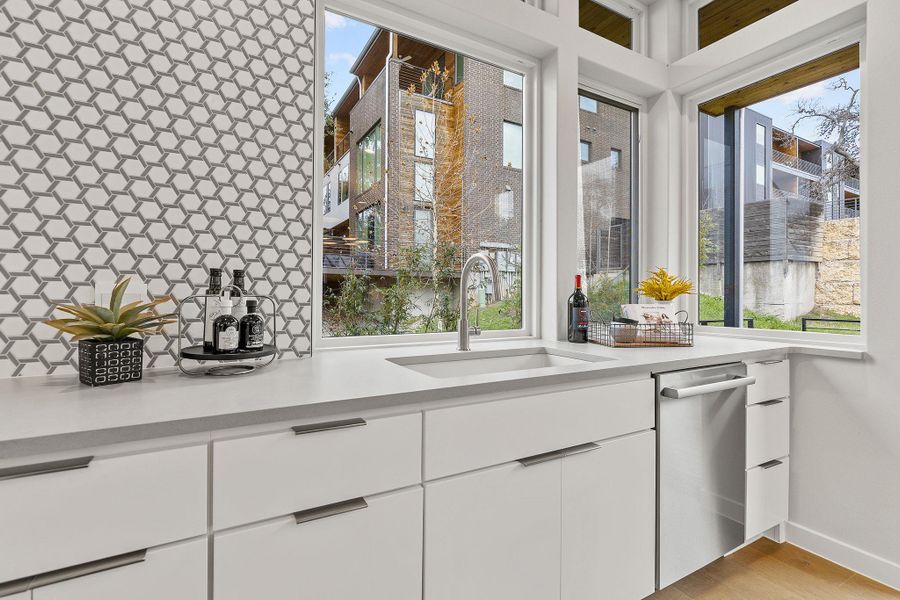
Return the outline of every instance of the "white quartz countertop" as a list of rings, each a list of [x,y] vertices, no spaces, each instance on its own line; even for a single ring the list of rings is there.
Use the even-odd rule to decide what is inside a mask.
[[[186,376],[173,369],[146,369],[143,381],[95,388],[80,384],[76,375],[0,379],[0,457],[20,456],[298,419],[318,418],[352,412],[408,406],[414,410],[432,403],[477,395],[534,389],[542,386],[586,382],[611,377],[648,377],[655,372],[748,359],[780,352],[822,354],[860,358],[864,353],[720,336],[698,336],[693,348],[614,349],[591,344],[574,344],[541,340],[481,341],[473,343],[472,359],[508,349],[546,347],[588,360],[583,363],[522,371],[453,377],[431,377],[387,360],[391,358],[457,353],[453,344],[419,345],[321,351],[307,358],[277,361],[271,366],[248,375],[233,377]]]

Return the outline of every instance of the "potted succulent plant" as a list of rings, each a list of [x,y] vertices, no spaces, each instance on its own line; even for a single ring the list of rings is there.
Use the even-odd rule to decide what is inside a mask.
[[[79,342],[79,373],[81,382],[93,386],[98,386],[142,379],[143,335],[159,333],[164,325],[176,322],[171,319],[175,313],[160,314],[155,307],[173,299],[169,295],[145,302],[137,301],[122,306],[122,300],[130,278],[124,278],[117,282],[112,291],[109,308],[93,305],[56,305],[57,309],[68,314],[72,318],[52,319],[43,322],[73,336],[71,340]]]

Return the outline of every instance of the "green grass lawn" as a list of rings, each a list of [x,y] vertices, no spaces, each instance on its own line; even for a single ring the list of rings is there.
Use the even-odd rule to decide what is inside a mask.
[[[785,321],[773,316],[761,314],[753,311],[744,310],[744,319],[754,319],[754,329],[802,331],[801,317],[790,321]],[[724,298],[701,294],[699,296],[701,320],[722,320],[724,316]],[[858,324],[854,323],[817,323],[811,325],[838,329],[838,327],[847,331],[828,331],[834,333],[852,335],[859,335]],[[853,316],[829,311],[815,311],[803,316],[809,318],[842,319],[857,319]]]

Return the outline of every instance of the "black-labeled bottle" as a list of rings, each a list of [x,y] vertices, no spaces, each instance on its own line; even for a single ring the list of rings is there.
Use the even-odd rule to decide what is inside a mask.
[[[575,280],[575,290],[568,300],[568,341],[574,343],[585,343],[588,341],[589,313],[589,305],[587,297],[582,291],[581,276],[579,273]]]
[[[247,292],[245,280],[245,271],[242,269],[234,269],[232,276],[232,285],[238,288],[241,293],[240,297],[233,298],[233,305],[232,314],[239,322],[247,312],[245,295],[246,296]]]
[[[231,315],[232,302],[226,291],[220,303],[222,312],[213,322],[214,353],[233,353],[237,351],[239,346],[239,323],[235,317]]]
[[[239,349],[244,350],[252,351],[262,349],[264,344],[265,326],[264,317],[257,311],[258,301],[253,299],[247,299],[246,304],[247,314],[240,319],[239,326]]]
[[[222,269],[216,268],[211,268],[209,272],[209,280],[208,287],[205,292],[206,295],[218,296],[215,298],[204,298],[204,336],[203,346],[205,352],[211,352],[214,346],[213,329],[213,323],[216,317],[221,314],[220,307],[220,298],[217,298],[221,292],[222,278]]]

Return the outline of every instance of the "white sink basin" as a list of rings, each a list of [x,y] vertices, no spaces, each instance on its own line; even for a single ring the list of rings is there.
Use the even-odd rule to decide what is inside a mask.
[[[596,356],[573,355],[564,351],[540,347],[509,350],[464,352],[436,355],[389,358],[388,361],[425,375],[437,378],[447,378],[500,373],[582,365],[614,359]]]

